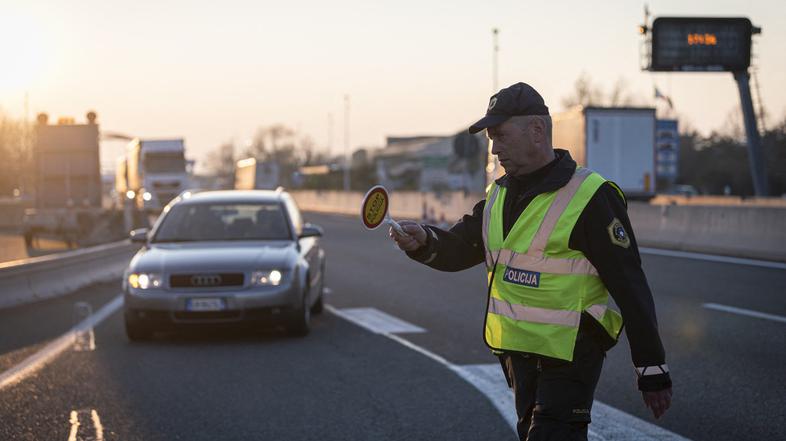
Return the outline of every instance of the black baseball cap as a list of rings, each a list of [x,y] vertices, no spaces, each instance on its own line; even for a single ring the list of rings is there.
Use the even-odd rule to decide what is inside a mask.
[[[489,105],[485,116],[470,127],[469,132],[473,134],[485,129],[499,125],[511,117],[515,116],[534,115],[549,115],[548,107],[546,106],[542,97],[536,90],[526,83],[519,82],[501,90],[490,98]]]

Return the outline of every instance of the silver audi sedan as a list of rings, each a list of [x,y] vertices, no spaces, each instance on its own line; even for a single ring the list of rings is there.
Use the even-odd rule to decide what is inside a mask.
[[[320,246],[321,228],[304,222],[294,200],[284,191],[251,190],[247,191],[225,191],[185,192],[168,205],[151,230],[139,229],[131,232],[131,240],[145,245],[133,258],[125,272],[123,280],[125,328],[129,340],[143,340],[151,338],[154,332],[192,325],[247,324],[255,327],[282,325],[293,335],[304,336],[310,332],[311,313],[320,313],[323,308],[325,253]]]

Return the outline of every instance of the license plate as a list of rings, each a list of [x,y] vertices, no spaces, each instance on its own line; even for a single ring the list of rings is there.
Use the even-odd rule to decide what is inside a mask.
[[[189,311],[221,311],[227,308],[223,298],[192,298],[187,300],[186,305],[186,309]]]

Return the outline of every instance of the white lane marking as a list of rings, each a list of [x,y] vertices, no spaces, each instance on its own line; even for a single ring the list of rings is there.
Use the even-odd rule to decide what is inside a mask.
[[[443,365],[479,390],[490,401],[515,433],[517,417],[515,413],[514,397],[504,378],[499,364],[455,365],[444,358],[397,335],[386,333],[377,333],[399,343]],[[688,439],[595,400],[592,411],[594,416],[589,433],[589,438],[594,441],[640,440],[645,441],[689,441]],[[368,330],[366,324],[355,320],[355,316],[346,313],[347,309],[339,309],[327,304],[325,309],[336,315]]]
[[[501,367],[499,363],[491,364],[463,365],[464,366],[450,365],[451,369],[466,381],[474,386],[484,394],[515,433],[516,430],[517,418],[515,410],[514,394],[507,384],[501,372]]]
[[[80,424],[78,418],[78,413],[75,411],[71,411],[70,416],[69,422],[71,425],[70,433],[69,434],[68,441],[77,441],[77,435],[78,429]]]
[[[103,431],[103,427],[101,423],[100,418],[96,410],[92,408],[91,414],[92,420],[95,430],[96,435],[95,437],[95,441],[104,441]]]
[[[375,308],[347,308],[340,311],[346,318],[375,333],[380,334],[409,333],[422,333],[427,331],[422,328],[392,316]]]
[[[323,294],[329,296],[333,294],[333,290],[332,289],[328,287],[324,287],[323,290]]]
[[[786,323],[786,317],[762,312],[713,303],[706,303],[702,305],[705,308],[715,310],[752,317]]]
[[[761,260],[715,255],[689,252],[654,248],[640,247],[639,249],[640,253],[672,257],[676,257],[690,259],[742,265],[755,266],[774,269],[781,269],[786,270],[786,263]]]
[[[592,422],[590,427],[601,440],[633,440],[660,441],[664,440],[675,441],[689,441],[689,439],[631,415],[601,402],[595,401],[592,410]]]
[[[0,390],[10,385],[17,383],[38,370],[51,361],[60,354],[71,347],[75,342],[75,336],[80,333],[83,333],[96,326],[123,306],[123,296],[119,295],[100,309],[94,314],[90,316],[59,337],[49,343],[40,350],[27,358],[15,366],[0,374]]]

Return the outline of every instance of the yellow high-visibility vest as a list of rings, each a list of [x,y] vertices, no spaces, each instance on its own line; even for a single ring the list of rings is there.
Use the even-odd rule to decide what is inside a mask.
[[[490,285],[484,335],[486,344],[494,350],[526,352],[571,361],[582,312],[587,311],[615,341],[622,330],[622,316],[608,305],[609,295],[596,270],[583,253],[569,248],[571,233],[582,212],[595,193],[606,180],[601,175],[578,166],[573,176],[565,186],[556,191],[539,194],[531,201],[503,240],[503,208],[507,189],[493,183],[488,190],[483,217],[483,231],[488,279]]]

